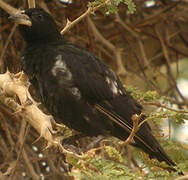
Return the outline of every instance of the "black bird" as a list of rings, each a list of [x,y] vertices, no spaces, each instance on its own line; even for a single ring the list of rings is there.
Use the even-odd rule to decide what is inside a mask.
[[[25,41],[26,45],[22,58],[22,65],[24,71],[28,76],[40,97],[42,102],[51,114],[58,120],[70,128],[81,132],[89,136],[95,136],[100,134],[113,136],[125,141],[133,128],[132,116],[136,114],[140,115],[142,110],[142,106],[134,100],[132,96],[124,89],[122,84],[116,74],[91,53],[84,49],[64,40],[59,31],[56,24],[51,16],[42,9],[38,8],[31,8],[14,15],[10,19],[19,24],[19,30]],[[133,145],[141,149],[148,154],[150,158],[155,158],[160,161],[164,161],[171,166],[177,166],[168,156],[153,135],[150,127],[146,121],[138,131],[135,136]],[[141,121],[146,117],[142,116]]]

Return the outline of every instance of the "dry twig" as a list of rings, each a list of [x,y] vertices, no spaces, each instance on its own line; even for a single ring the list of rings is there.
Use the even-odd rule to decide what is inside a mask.
[[[133,126],[132,130],[129,136],[126,140],[126,141],[121,144],[122,146],[126,146],[130,144],[133,140],[134,137],[136,133],[139,129],[140,128],[139,123],[140,119],[142,115],[142,114],[139,115],[135,114],[132,116]]]
[[[96,39],[97,40],[99,41],[111,51],[112,51],[113,54],[116,60],[117,66],[117,74],[122,75],[126,75],[126,71],[122,62],[121,52],[122,50],[117,48],[109,41],[103,37],[103,36],[96,27],[94,23],[93,22],[90,17],[87,18],[88,22],[88,23]]]
[[[144,105],[152,105],[158,107],[164,108],[169,110],[172,111],[179,113],[188,113],[188,111],[184,110],[174,109],[164,105],[159,102],[155,101],[149,102],[143,101],[139,101]]]
[[[35,8],[36,7],[35,0],[28,0],[28,7],[31,8]]]
[[[76,19],[73,21],[72,22],[67,19],[67,23],[65,27],[64,27],[62,31],[61,29],[61,34],[64,34],[68,31],[75,25],[81,21],[83,19],[92,13],[93,13],[100,8],[109,2],[111,0],[106,0],[104,3],[96,7],[89,7],[85,13],[84,13]]]
[[[21,11],[11,6],[2,0],[0,0],[0,7],[9,14],[12,15],[17,13]]]
[[[17,26],[18,25],[14,24],[13,28],[12,28],[7,40],[6,41],[6,42],[1,53],[0,58],[0,72],[3,73],[4,67],[4,63],[3,58],[7,49],[8,46],[15,31]]]

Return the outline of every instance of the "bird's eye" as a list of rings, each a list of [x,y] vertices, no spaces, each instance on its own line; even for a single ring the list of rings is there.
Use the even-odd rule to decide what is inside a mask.
[[[43,16],[42,15],[38,15],[38,17],[41,21],[43,18]]]

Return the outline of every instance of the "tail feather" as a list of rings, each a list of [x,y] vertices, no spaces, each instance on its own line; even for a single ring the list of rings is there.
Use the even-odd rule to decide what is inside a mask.
[[[159,161],[162,162],[162,161],[166,162],[169,166],[176,166],[175,162],[173,162],[170,158],[164,151],[160,145],[159,142],[157,148],[155,146],[155,151],[152,151],[149,149],[143,144],[137,140],[135,138],[135,142],[137,143],[133,144],[132,145],[138,148],[143,150],[144,152],[148,154],[151,159],[155,158]]]
[[[149,127],[148,123],[144,123],[134,137],[135,142],[134,146],[135,146],[141,149],[148,154],[150,158],[155,158],[161,162],[161,161],[165,161],[168,165],[172,166],[176,166],[176,165],[164,151],[163,149],[155,138],[152,134],[150,126]],[[96,105],[95,107],[101,112],[105,114],[117,125],[115,130],[114,133],[115,136],[123,140],[125,140],[128,136],[130,133],[132,129],[132,124],[128,123],[128,121],[124,121],[126,120],[114,112],[110,112],[105,108],[100,105]],[[141,119],[144,120],[144,119],[145,118]]]
[[[110,120],[114,122],[113,127],[111,134],[116,137],[122,140],[126,140],[131,132],[133,127],[132,116],[134,114],[140,114],[142,109],[143,108],[132,99],[127,97],[120,97],[108,101],[107,103],[105,102],[100,102],[100,104],[95,104],[95,108],[100,112],[106,115]],[[136,133],[134,137],[135,144],[132,144],[135,146],[139,148],[149,155],[150,159],[155,158],[159,161],[162,162],[162,161],[167,162],[165,163],[171,167],[165,168],[169,171],[177,171],[175,167],[176,167],[176,165],[165,152],[154,136],[152,135],[152,131],[148,123],[146,122],[145,122]],[[140,120],[141,121],[145,120],[145,116],[142,116]],[[179,172],[180,175],[183,175],[183,172]]]

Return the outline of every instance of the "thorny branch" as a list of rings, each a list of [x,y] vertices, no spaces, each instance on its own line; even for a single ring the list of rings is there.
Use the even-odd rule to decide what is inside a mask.
[[[29,86],[23,73],[15,74],[17,75],[12,74],[8,71],[4,74],[0,74],[0,87],[2,91],[3,94],[16,95],[17,95],[21,104],[22,105],[17,104],[17,103],[12,101],[9,105],[11,107],[18,113],[22,113],[20,114],[24,117],[27,117],[29,123],[38,131],[40,135],[50,142],[50,141],[53,142],[51,132],[53,132],[51,121],[52,117],[44,114],[42,112],[38,107],[38,103],[33,100],[28,90]],[[6,102],[6,95],[3,100]]]
[[[63,30],[61,30],[61,34],[63,35],[64,34],[68,31],[74,26],[89,15],[93,13],[100,8],[109,2],[111,0],[106,0],[104,3],[96,7],[89,7],[85,13],[84,13],[76,19],[75,20],[71,22],[67,19],[67,23],[65,27],[64,26]]]
[[[39,104],[32,98],[28,90],[29,86],[29,85],[24,74],[23,73],[13,74],[12,74],[8,71],[4,74],[0,74],[0,90],[1,88],[3,94],[7,94],[13,96],[13,95],[17,95],[21,104],[22,105],[20,105],[12,100],[11,101],[8,105],[15,111],[21,115],[24,119],[26,118],[33,128],[35,128],[40,135],[39,139],[40,138],[42,137],[47,140],[48,144],[47,148],[51,146],[55,146],[59,147],[60,151],[63,153],[76,156],[78,158],[84,158],[83,156],[77,155],[65,149],[64,148],[61,144],[61,137],[53,137],[52,131],[54,134],[55,132],[52,127],[52,122],[55,122],[52,117],[43,113],[38,107]],[[6,103],[7,99],[5,95],[4,97],[0,99],[2,100]],[[57,124],[54,125],[58,126]]]

